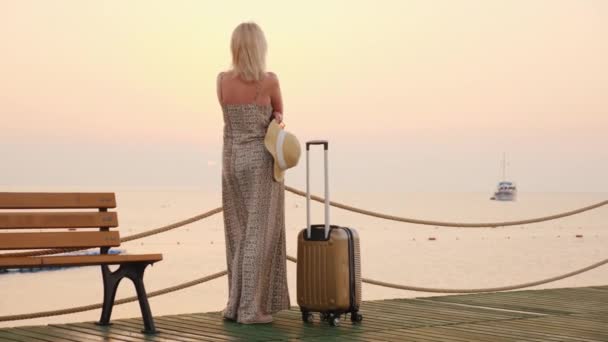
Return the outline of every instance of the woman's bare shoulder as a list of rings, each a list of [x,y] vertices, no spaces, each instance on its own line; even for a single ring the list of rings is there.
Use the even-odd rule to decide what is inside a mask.
[[[229,70],[225,71],[220,71],[217,76],[218,79],[224,79],[233,78],[233,71]]]
[[[278,76],[273,72],[266,72],[266,81],[268,85],[273,86],[271,85],[276,85],[279,83]]]

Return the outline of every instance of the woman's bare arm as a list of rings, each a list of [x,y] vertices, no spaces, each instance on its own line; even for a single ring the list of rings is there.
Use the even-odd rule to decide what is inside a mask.
[[[279,81],[277,75],[269,71],[270,81],[270,97],[271,103],[273,110],[273,114],[277,122],[281,123],[283,120],[283,103],[282,98]]]
[[[216,89],[218,101],[219,101],[220,105],[222,104],[222,96],[221,83],[223,75],[223,72],[221,72],[217,75],[216,84]]]

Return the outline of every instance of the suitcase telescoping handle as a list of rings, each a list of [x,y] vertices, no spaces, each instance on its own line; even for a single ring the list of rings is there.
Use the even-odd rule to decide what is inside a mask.
[[[310,185],[310,165],[309,150],[311,145],[324,145],[324,171],[325,193],[325,238],[327,240],[330,228],[329,205],[330,199],[329,201],[328,172],[328,141],[324,140],[313,140],[306,142],[306,177],[307,207],[307,236],[310,240],[312,227],[311,224],[311,215],[310,202],[311,198]]]

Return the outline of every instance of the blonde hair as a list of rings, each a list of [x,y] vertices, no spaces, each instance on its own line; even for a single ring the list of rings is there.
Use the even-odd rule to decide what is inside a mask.
[[[232,63],[232,68],[236,75],[247,81],[260,81],[264,76],[266,65],[266,61],[267,43],[263,32],[259,26],[252,22],[238,24],[233,32],[231,41]]]

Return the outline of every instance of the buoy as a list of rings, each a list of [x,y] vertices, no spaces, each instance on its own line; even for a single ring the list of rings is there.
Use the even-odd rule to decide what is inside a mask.
[[[576,236],[577,238],[581,238],[584,236],[581,234],[577,234]]]
[[[433,241],[437,240],[436,239],[435,237],[429,237],[428,240]]]

